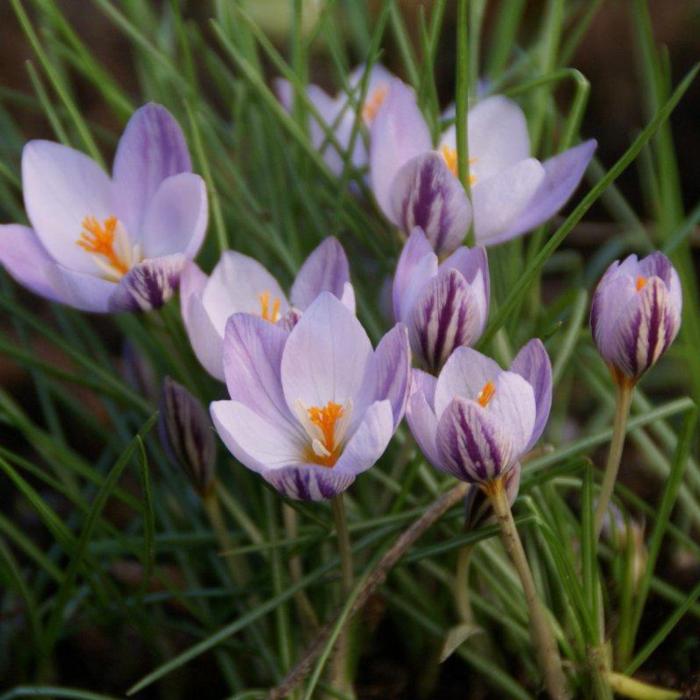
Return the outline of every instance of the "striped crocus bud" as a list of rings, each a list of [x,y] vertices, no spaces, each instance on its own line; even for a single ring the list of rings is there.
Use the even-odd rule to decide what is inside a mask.
[[[206,495],[213,483],[216,449],[215,438],[207,412],[203,405],[183,386],[166,376],[163,385],[160,404],[159,434],[162,445],[171,461],[182,468],[195,489],[202,496]]]
[[[677,335],[680,326],[682,302],[681,285],[676,271],[666,256],[659,252],[655,252],[639,261],[634,254],[621,261],[613,262],[600,281],[593,297],[590,320],[594,340],[601,355],[610,368],[617,383],[633,386],[638,380],[662,355]]]

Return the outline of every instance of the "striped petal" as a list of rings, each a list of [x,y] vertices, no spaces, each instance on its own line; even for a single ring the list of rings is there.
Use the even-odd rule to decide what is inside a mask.
[[[263,477],[279,492],[283,495],[294,500],[317,501],[330,499],[346,490],[355,481],[355,475],[349,472],[341,472],[334,468],[326,468],[313,464],[302,463],[295,465],[263,472]]]
[[[148,311],[159,308],[169,300],[178,287],[181,273],[186,263],[186,257],[180,253],[166,257],[147,259],[135,266],[122,278],[110,300],[110,311]]]

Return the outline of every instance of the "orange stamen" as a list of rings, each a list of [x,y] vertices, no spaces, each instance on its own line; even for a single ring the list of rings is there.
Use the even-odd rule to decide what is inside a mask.
[[[639,291],[643,289],[647,283],[647,278],[642,276],[638,276],[636,280],[636,290]]]
[[[330,401],[323,407],[312,407],[307,409],[310,422],[319,428],[323,436],[322,444],[330,454],[324,457],[313,454],[313,461],[327,467],[332,467],[337,460],[338,456],[337,451],[339,446],[335,444],[335,430],[337,421],[343,416],[344,411],[342,405]]]
[[[476,400],[482,407],[486,407],[493,397],[495,393],[496,389],[495,384],[491,381],[487,381],[486,383],[477,396]]]
[[[261,317],[265,320],[271,323],[276,323],[279,318],[280,312],[280,307],[281,303],[279,298],[274,298],[270,307],[270,293],[266,291],[259,295],[261,306]]]
[[[114,249],[115,232],[119,220],[114,216],[107,217],[102,225],[94,216],[86,216],[82,223],[84,229],[76,243],[87,252],[104,257],[112,267],[116,269],[120,274],[127,274],[129,267],[118,255]]]
[[[443,144],[440,148],[440,152],[448,168],[456,178],[458,176],[458,158],[457,151],[446,144]],[[476,177],[470,173],[468,177],[470,186],[473,186],[476,182]],[[476,159],[470,158],[468,162],[469,165],[473,165]]]
[[[374,90],[370,96],[366,100],[362,112],[363,119],[368,123],[373,121],[388,92],[388,88],[385,86],[380,86]]]

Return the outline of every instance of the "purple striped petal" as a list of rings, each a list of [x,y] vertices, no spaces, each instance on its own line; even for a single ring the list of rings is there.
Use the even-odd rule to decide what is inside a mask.
[[[449,405],[439,420],[437,434],[437,447],[441,460],[441,468],[459,479],[472,483],[483,483],[498,477],[512,467],[515,462],[511,444],[503,426],[498,425],[484,409],[472,401],[457,397]]]
[[[264,478],[278,491],[285,496],[294,500],[313,501],[328,500],[345,491],[355,481],[355,475],[349,472],[341,472],[333,468],[327,468],[313,464],[301,464],[263,472]]]
[[[397,264],[392,291],[392,300],[395,321],[408,323],[416,300],[428,281],[436,275],[438,270],[438,259],[424,233],[421,228],[415,228],[409,237],[402,251]]]
[[[522,377],[532,386],[534,393],[536,417],[532,434],[523,452],[526,452],[532,448],[542,435],[549,416],[552,400],[552,368],[549,356],[542,342],[538,339],[532,339],[518,353],[511,366],[511,371],[516,373]]]
[[[384,336],[377,347],[374,354],[374,359],[377,388],[375,399],[379,401],[387,399],[391,402],[394,430],[402,420],[405,410],[409,392],[411,375],[411,356],[407,328],[402,324],[398,324]]]
[[[166,257],[147,259],[133,267],[120,281],[110,300],[110,310],[115,312],[126,311],[148,311],[159,308],[169,300],[178,287],[181,273],[186,263],[186,257],[180,253]]]
[[[440,155],[434,152],[429,152],[417,156],[403,165],[394,178],[390,191],[390,199],[393,215],[391,219],[403,228],[407,234],[417,226],[422,228],[427,238],[438,255],[444,255],[452,252],[460,245],[471,225],[471,205],[463,186],[451,172]]]
[[[669,291],[671,301],[675,307],[680,316],[682,309],[682,292],[680,280],[677,272],[668,258],[662,253],[658,251],[654,251],[639,262],[639,274],[645,277],[659,277],[666,285]]]

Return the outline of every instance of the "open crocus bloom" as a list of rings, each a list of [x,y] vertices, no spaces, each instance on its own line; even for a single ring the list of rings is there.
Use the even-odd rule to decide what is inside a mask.
[[[162,305],[176,290],[184,263],[195,256],[203,242],[208,214],[204,180],[192,173],[189,153],[180,127],[164,107],[150,103],[133,114],[119,142],[111,178],[89,157],[71,148],[48,141],[30,141],[22,151],[22,175],[25,206],[32,228],[19,225],[0,225],[0,261],[17,281],[39,295],[83,310],[98,312],[153,309]]]
[[[370,468],[382,454],[403,416],[410,380],[410,353],[406,329],[399,324],[386,334],[374,352],[364,330],[354,314],[329,292],[322,292],[290,331],[249,314],[235,314],[228,321],[224,346],[224,368],[231,401],[216,401],[211,406],[211,414],[218,433],[233,455],[248,468],[260,474],[280,492],[292,498],[307,500],[328,499],[347,489],[358,474]]]
[[[223,343],[227,320],[233,313],[246,313],[255,315],[271,324],[281,322],[285,325],[293,324],[299,316],[323,290],[336,295],[354,314],[355,306],[354,291],[349,279],[349,266],[344,250],[336,238],[328,237],[309,256],[299,271],[292,287],[290,297],[291,305],[276,279],[255,259],[233,251],[224,252],[209,278],[195,263],[189,263],[183,273],[181,283],[181,310],[185,326],[194,351],[204,368],[213,376],[223,382],[225,376],[223,362]]]
[[[392,297],[395,319],[407,325],[412,351],[432,373],[437,373],[456,347],[473,345],[482,334],[488,317],[489,299],[489,272],[485,248],[478,247],[471,249],[461,246],[439,265],[437,256],[422,230],[415,227],[404,247],[398,263],[394,280]]]
[[[506,241],[535,228],[551,217],[564,205],[578,185],[596,147],[595,140],[585,142],[542,163],[531,157],[526,121],[521,109],[512,101],[502,96],[487,97],[468,112],[469,175],[471,202],[457,176],[456,130],[454,124],[446,130],[434,149],[427,123],[417,105],[414,91],[397,79],[393,79],[387,96],[378,112],[371,129],[370,180],[377,202],[388,219],[409,234],[416,225],[423,229],[438,255],[445,255],[457,249],[472,224],[477,243],[488,246]]]
[[[517,466],[521,457],[531,449],[542,434],[551,408],[552,388],[551,362],[541,341],[535,339],[528,342],[517,355],[509,371],[502,370],[497,363],[471,348],[460,347],[450,356],[437,379],[419,370],[413,370],[413,387],[407,410],[409,426],[424,455],[438,469],[470,483],[484,484],[498,478]]]
[[[360,97],[360,86],[366,69],[365,65],[360,65],[349,75],[348,88],[357,99],[353,102],[346,93],[341,91],[337,96],[332,97],[317,85],[311,84],[307,87],[307,96],[316,109],[326,126],[332,129],[341,152],[330,142],[324,129],[314,117],[310,122],[310,137],[315,148],[321,151],[330,170],[338,176],[342,173],[344,166],[344,154],[349,148],[355,120],[355,102]],[[372,67],[369,72],[365,99],[360,107],[364,127],[370,128],[389,91],[389,87],[394,76],[382,66],[378,64]],[[366,143],[361,133],[354,140],[351,162],[355,168],[360,169],[366,166],[368,157]],[[293,88],[289,82],[279,78],[275,83],[276,91],[281,102],[287,111],[291,111],[293,102]]]
[[[630,255],[622,262],[616,261],[611,264],[597,286],[592,302],[590,321],[594,339],[600,354],[612,369],[617,381],[626,380],[634,384],[643,373],[653,365],[666,350],[675,338],[680,327],[682,306],[682,292],[678,274],[666,256],[657,251],[639,261],[636,255]]]

